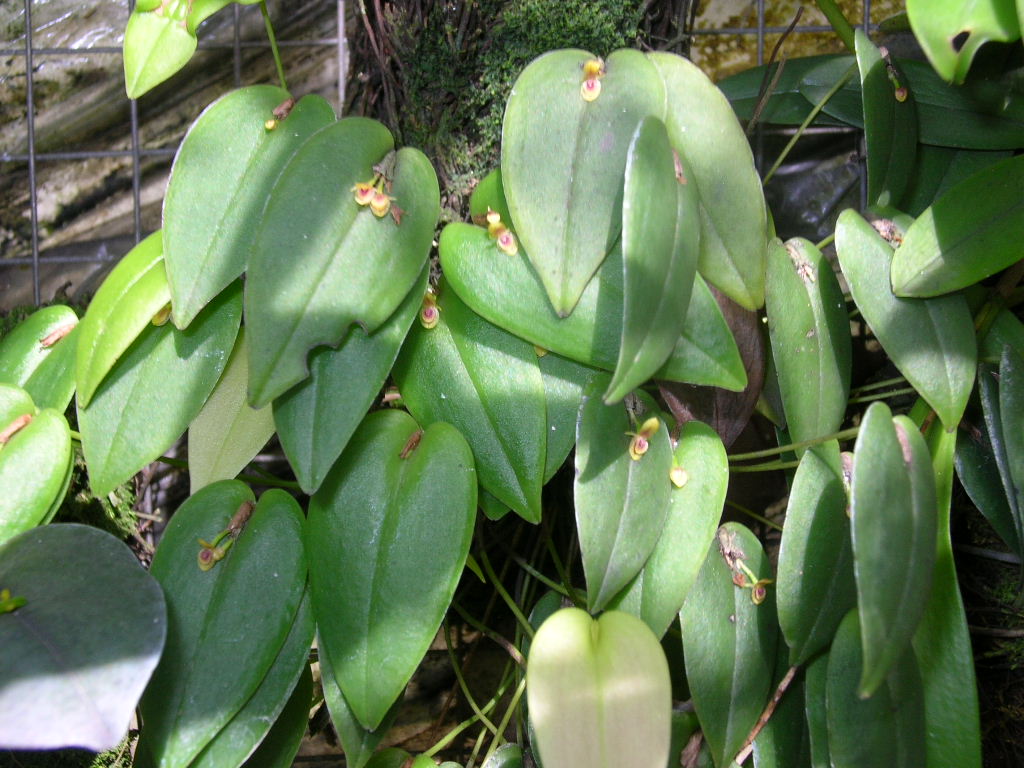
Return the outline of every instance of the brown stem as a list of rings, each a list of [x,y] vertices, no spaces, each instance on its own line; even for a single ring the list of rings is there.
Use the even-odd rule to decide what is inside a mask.
[[[782,697],[788,688],[799,669],[797,666],[793,666],[787,672],[767,705],[746,740],[743,747],[737,755],[735,761],[737,765],[741,765],[749,756],[753,748],[753,742],[772,716]]]

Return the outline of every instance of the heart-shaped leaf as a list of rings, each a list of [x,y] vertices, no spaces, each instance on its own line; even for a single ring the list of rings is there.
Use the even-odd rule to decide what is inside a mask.
[[[314,350],[309,357],[310,377],[273,401],[273,417],[282,447],[304,492],[311,494],[316,491],[379,393],[387,378],[412,323],[422,305],[422,298],[427,286],[428,271],[425,266],[419,280],[392,316],[371,335],[353,325],[337,349],[322,347]]]
[[[893,295],[888,278],[892,256],[891,246],[854,210],[846,210],[839,217],[836,229],[836,245],[838,257],[855,302],[880,343],[899,370],[932,407],[949,428],[958,424],[973,385],[976,351],[972,319],[964,298],[959,295],[929,299],[902,299]]]
[[[253,409],[247,404],[248,363],[246,351],[246,336],[244,326],[239,333],[221,378],[190,425],[188,432],[188,450],[190,485],[190,493],[194,494],[201,488],[217,480],[234,478],[260,451],[274,433],[274,422],[271,408]]]
[[[769,563],[758,540],[748,529],[738,523],[727,523],[721,527],[680,612],[680,618],[687,679],[701,727],[717,766],[728,766],[746,739],[767,701],[772,679],[778,632],[774,592],[762,582],[771,576]]]
[[[135,99],[172,76],[189,62],[197,47],[197,39],[193,31],[188,30],[186,22],[188,3],[170,3],[165,6],[159,2],[146,10],[136,9],[129,18],[124,37],[124,69],[127,98]]]
[[[381,411],[368,415],[310,503],[306,534],[314,609],[321,639],[346,700],[363,727],[376,730],[420,662],[439,626],[464,566],[475,519],[477,480],[470,448],[454,427],[440,422],[423,430],[403,411]]]
[[[977,50],[987,41],[1013,41],[1021,36],[1019,20],[1014,12],[1014,3],[1001,0],[986,0],[967,4],[954,0],[907,0],[906,11],[913,32],[935,70],[946,80],[959,83],[964,81]]]
[[[89,470],[90,486],[95,494],[104,495],[158,457],[182,435],[218,381],[236,337],[241,319],[241,285],[230,288],[208,306],[186,331],[179,331],[169,324],[148,327],[114,366],[88,405],[77,407],[83,450]]]
[[[701,224],[699,270],[705,278],[742,307],[753,310],[763,306],[766,245],[768,241],[764,196],[749,143],[725,96],[698,67],[682,57],[671,53],[658,52],[647,55],[663,80],[667,94],[665,120],[670,141],[683,159],[689,183],[695,184],[699,196]]]
[[[1007,159],[984,169],[952,188],[924,212],[909,228],[893,259],[891,276],[894,291],[900,296],[935,296],[969,286],[1019,260],[1017,247],[1024,237],[1024,205],[1019,190],[1024,187],[1024,157]]]
[[[820,650],[827,648],[841,620],[856,602],[850,522],[847,513],[848,501],[843,482],[838,443],[831,441],[804,452],[793,480],[779,553],[777,598],[779,622],[789,648],[789,664],[801,665]]]
[[[655,116],[647,116],[638,126],[630,145],[625,172],[622,243],[623,257],[623,320],[621,341],[614,375],[605,396],[606,402],[616,402],[650,378],[670,356],[683,329],[693,287],[699,246],[700,224],[696,188],[689,180],[682,160],[671,147],[664,124]]]
[[[659,115],[664,111],[665,89],[656,70],[639,50],[618,50],[603,61],[583,50],[559,50],[542,55],[527,66],[515,82],[505,112],[502,128],[502,181],[514,228],[527,251],[557,316],[566,317],[573,311],[584,289],[616,241],[621,231],[622,182],[628,146],[638,123],[646,115]],[[599,94],[590,100],[588,92]]]
[[[302,543],[302,513],[296,501],[282,490],[269,490],[253,505],[253,493],[242,483],[229,479],[205,487],[178,509],[163,536],[150,568],[167,597],[169,624],[167,648],[139,707],[146,726],[138,748],[156,767],[189,766],[259,691],[291,635],[306,587],[306,563]],[[290,681],[267,681],[278,689],[274,709],[283,706],[297,677],[296,657],[304,655],[312,635],[307,617],[289,647]],[[267,610],[253,611],[255,605],[267,606]]]
[[[668,511],[657,544],[642,569],[625,591],[613,600],[612,607],[632,613],[643,619],[658,637],[662,637],[679,611],[702,565],[722,513],[728,482],[728,465],[724,445],[713,429],[699,421],[690,421],[682,426],[674,453],[672,474],[673,484],[670,494]]]
[[[175,156],[163,205],[163,247],[172,300],[172,320],[179,329],[185,329],[202,308],[245,270],[270,189],[288,160],[314,132],[335,121],[333,109],[325,99],[312,93],[301,98],[280,121],[273,114],[290,98],[287,91],[276,86],[256,85],[232,91],[208,106],[190,127]]]
[[[597,387],[606,382],[598,378],[584,394],[577,428],[574,493],[577,528],[587,586],[587,604],[591,611],[600,610],[638,574],[657,543],[668,511],[671,484],[672,452],[668,432],[649,400],[643,402],[647,412],[632,422],[624,405],[605,405],[597,394]]]
[[[591,768],[629,765],[633,768],[664,768],[668,760],[670,741],[671,688],[667,660],[656,638],[645,623],[628,613],[607,611],[595,620],[579,608],[566,608],[555,613],[541,625],[530,646],[527,671],[527,699],[538,752],[545,765],[557,768]]]
[[[322,344],[336,346],[354,322],[370,334],[391,316],[417,281],[429,250],[439,212],[438,180],[428,160],[420,151],[407,147],[393,154],[393,137],[379,122],[353,116],[320,130],[297,151],[282,171],[268,199],[247,271],[245,313],[250,332],[250,404],[259,408],[308,376],[307,355],[312,348]],[[376,212],[356,201],[354,191],[365,190],[376,181],[381,200],[373,202]],[[285,272],[280,268],[283,257],[291,265]]]
[[[546,428],[544,384],[533,345],[494,326],[471,311],[454,292],[441,285],[436,305],[439,316],[436,327],[415,326],[410,333],[395,364],[394,377],[409,411],[423,425],[446,421],[461,431],[472,449],[480,484],[527,521],[539,522],[541,515],[541,490],[545,466]]]
[[[25,603],[0,615],[0,712],[0,742],[8,749],[51,749],[70,745],[97,751],[115,748],[125,735],[135,706],[162,653],[167,627],[164,599],[159,586],[122,542],[95,528],[74,524],[60,524],[32,530],[0,545],[0,586]]]
[[[766,293],[769,336],[789,434],[794,443],[831,434],[838,429],[844,418],[849,391],[852,360],[852,346],[848,317],[841,288],[829,262],[811,242],[795,237],[784,244],[775,239],[769,248]]]
[[[893,418],[886,404],[876,400],[865,413],[856,442],[850,494],[854,562],[864,661],[859,690],[861,697],[874,695],[890,670],[906,649],[924,612],[936,555],[936,490],[927,447],[919,431],[904,416]]]
[[[116,363],[170,300],[170,296],[163,261],[160,232],[155,232],[137,245],[123,257],[104,280],[90,304],[81,322],[78,336],[76,366],[78,401],[83,406],[87,406],[102,382]]]
[[[38,309],[0,340],[0,383],[13,385],[25,389],[39,408],[49,407],[61,412],[66,409],[75,388],[74,355],[77,333],[78,318],[72,309],[61,304]]]
[[[588,365],[613,370],[617,361],[622,329],[622,253],[614,249],[586,289],[571,316],[560,319],[548,303],[541,283],[522,251],[514,257],[501,253],[483,228],[457,223],[448,225],[441,233],[439,252],[446,279],[472,310],[491,322],[543,348]],[[707,285],[697,276],[682,334],[669,360],[655,374],[655,378],[717,386],[740,392],[746,385],[746,376],[735,341]]]

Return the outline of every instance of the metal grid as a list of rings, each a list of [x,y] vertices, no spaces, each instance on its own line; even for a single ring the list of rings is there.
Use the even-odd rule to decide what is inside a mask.
[[[52,47],[35,47],[33,40],[33,0],[24,0],[24,46],[0,49],[0,55],[24,59],[28,137],[26,153],[0,152],[0,162],[26,163],[28,168],[28,191],[31,232],[31,256],[4,258],[2,266],[31,266],[33,301],[38,306],[41,302],[40,267],[44,262],[50,264],[114,261],[122,255],[103,250],[97,255],[40,255],[39,192],[37,185],[37,166],[42,161],[80,161],[95,158],[130,158],[132,169],[132,209],[134,242],[139,242],[143,236],[141,191],[143,158],[171,158],[177,147],[147,148],[141,147],[138,103],[132,99],[129,103],[130,149],[36,152],[34,68],[38,56],[95,54],[121,56],[120,46]],[[766,12],[773,0],[754,0],[756,23],[752,26],[691,28],[688,33],[693,37],[738,35],[749,39],[756,48],[758,65],[766,62],[766,37],[786,33],[787,27],[766,24]],[[231,50],[233,55],[234,83],[236,87],[242,85],[242,51],[251,48],[270,48],[265,40],[253,41],[241,39],[243,14],[259,13],[258,7],[233,4],[229,12],[233,14],[233,39],[231,43],[203,42],[201,30],[198,50]],[[326,0],[337,5],[337,32],[334,37],[299,40],[279,39],[278,44],[283,48],[296,46],[337,48],[338,73],[347,73],[348,54],[345,33],[345,0]],[[794,35],[832,32],[828,25],[812,25],[795,26],[790,32]],[[759,128],[755,137],[755,151],[759,168],[763,168],[765,130]],[[871,0],[863,0],[861,26],[871,30]],[[345,78],[338,76],[338,105],[345,104]],[[701,7],[714,4],[717,0],[694,1],[693,16]],[[135,0],[129,0],[129,13]]]

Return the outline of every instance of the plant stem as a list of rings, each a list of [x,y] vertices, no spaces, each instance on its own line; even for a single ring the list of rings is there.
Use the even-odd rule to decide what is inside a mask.
[[[513,556],[513,560],[529,575],[552,590],[566,597],[572,599],[572,597],[563,585],[547,577],[534,568],[526,561],[522,558],[518,556]]]
[[[917,391],[912,387],[907,387],[876,394],[862,396],[849,399],[847,404],[852,404],[866,402],[872,402],[876,400],[882,400],[891,397],[915,393]]]
[[[498,732],[499,736],[505,731],[512,716],[518,708],[519,701],[525,689],[526,680],[524,675],[514,693],[508,708],[498,726]],[[485,755],[483,762],[485,766],[500,744],[500,738],[496,737]]]
[[[451,605],[465,622],[479,631],[484,635],[505,649],[511,658],[520,666],[525,667],[525,659],[517,648],[508,640],[473,617],[455,601]]]
[[[819,8],[825,16],[831,26],[848,50],[852,53],[856,54],[855,41],[855,34],[853,28],[846,19],[841,11],[833,0],[817,0],[817,4]]]
[[[473,716],[457,725],[428,750],[424,754],[431,756],[447,746],[457,736],[462,732],[474,724],[479,719],[475,714]],[[481,709],[482,712],[486,714],[494,708],[511,683],[511,677],[509,674],[508,679],[504,680],[495,693]]]
[[[69,430],[70,435],[71,439],[77,442],[82,443],[82,438],[80,432],[73,430]]]
[[[780,531],[784,530],[782,526],[767,518],[737,503],[727,499],[726,504],[756,520],[776,530]]]
[[[773,456],[823,443],[833,439],[844,440],[856,437],[860,427],[852,427],[831,434],[773,448],[729,456],[729,462],[757,459]]]
[[[266,0],[260,0],[260,9],[264,20],[265,26],[276,66],[279,79],[282,89],[288,91],[283,65],[266,3]]]
[[[847,71],[822,98],[814,107],[787,144],[765,176],[762,182],[765,186],[784,161],[793,147],[827,102],[841,89],[857,70],[857,66],[855,62]]]
[[[835,239],[835,233],[833,232],[814,246],[819,251],[831,244]]]
[[[799,668],[793,665],[787,672],[778,686],[772,698],[768,703],[735,759],[736,765],[742,765],[753,749],[753,742],[769,720],[792,681]]]
[[[731,467],[731,471],[737,473],[764,472],[794,468],[799,465],[799,461],[776,461],[750,465],[740,465]]]
[[[494,571],[485,550],[481,549],[479,560],[485,572],[498,593],[508,606],[528,637],[532,640],[534,631],[528,620],[519,607],[504,588]]]
[[[255,475],[245,474],[239,474],[236,478],[250,484],[274,487],[278,487],[291,490],[301,490],[298,482],[284,480],[268,474],[264,477]],[[189,466],[188,461],[165,456],[160,456],[155,461],[177,468],[188,470]]]
[[[859,395],[866,392],[906,382],[905,378],[900,376],[890,378],[851,389],[851,395]]]
[[[496,734],[500,733],[487,716],[483,713],[473,697],[467,685],[459,662],[454,653],[450,638],[450,625],[445,621],[444,630],[444,637],[449,658],[460,689],[465,699],[474,713],[478,718],[492,733]]]

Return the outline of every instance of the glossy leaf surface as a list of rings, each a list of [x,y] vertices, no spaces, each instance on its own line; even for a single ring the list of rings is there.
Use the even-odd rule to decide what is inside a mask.
[[[608,610],[595,620],[580,608],[565,608],[548,617],[537,632],[530,647],[527,671],[527,698],[536,744],[544,765],[562,768],[610,768],[627,765],[637,768],[665,768],[670,742],[671,689],[667,659],[655,636],[643,622],[629,614]]]
[[[596,388],[605,382],[598,380],[584,394],[578,422],[574,490],[576,521],[587,587],[588,610],[599,611],[639,573],[658,541],[668,510],[671,486],[669,475],[672,465],[672,452],[667,426],[659,420],[657,431],[647,437],[648,451],[636,459],[632,458],[630,432],[638,432],[640,424],[657,415],[651,407],[633,423],[623,405],[606,406],[596,394]]]
[[[1015,496],[1018,508],[1024,501],[1024,359],[1019,352],[1009,346],[1004,346],[999,367],[999,415],[1001,423],[1001,433],[1006,456],[1006,463],[1008,478],[1004,478],[1004,483]],[[1024,524],[1017,531],[1024,542]]]
[[[326,100],[315,94],[305,96],[294,105],[289,114],[270,131],[265,126],[276,108],[290,97],[287,91],[276,86],[256,85],[232,91],[208,106],[190,127],[175,156],[163,206],[163,247],[172,300],[172,320],[179,329],[185,329],[202,308],[245,270],[270,190],[284,166],[311,134],[334,121],[334,110]]]
[[[841,288],[829,262],[811,242],[795,237],[784,244],[775,239],[769,248],[766,293],[769,336],[789,434],[794,443],[831,434],[839,428],[844,418],[849,391],[852,360],[852,346],[848,316]]]
[[[417,281],[430,247],[439,210],[438,180],[427,158],[418,150],[405,148],[392,155],[393,140],[386,128],[373,120],[353,117],[333,123],[305,143],[284,168],[270,195],[250,260],[246,284],[245,313],[250,332],[250,402],[255,408],[269,402],[308,376],[307,354],[315,345],[337,345],[354,322],[371,334],[391,316]],[[353,186],[376,179],[374,166],[390,166],[390,213],[380,218],[354,200]],[[282,259],[290,266],[282,271]]]
[[[61,413],[65,412],[73,397],[76,390],[76,369],[77,341],[80,327],[76,324],[67,334],[54,344],[49,355],[44,358],[25,383],[24,387],[39,408],[51,408]]]
[[[169,78],[187,64],[197,48],[197,39],[194,33],[188,30],[185,22],[186,4],[168,4],[174,10],[166,15],[160,15],[153,10],[132,12],[124,33],[124,68],[127,97],[134,100]]]
[[[1024,157],[1008,159],[988,167],[952,188],[931,206],[911,225],[893,259],[891,276],[894,292],[907,296],[933,296],[964,288],[1015,263],[1020,257],[1018,247],[1024,236],[1024,202],[1019,191],[1024,187]]]
[[[392,316],[371,335],[353,325],[338,348],[321,347],[314,350],[309,356],[310,377],[273,401],[273,417],[282,447],[303,490],[310,495],[317,490],[385,383],[405,338],[421,306],[427,280],[427,269]]]
[[[290,768],[293,764],[309,725],[310,706],[313,701],[314,683],[309,666],[304,666],[300,677],[283,709],[266,736],[257,749],[244,764],[244,768]]]
[[[248,378],[248,363],[246,351],[246,336],[244,326],[239,331],[234,347],[219,381],[188,428],[188,447],[190,494],[217,480],[234,478],[264,447],[274,432],[273,414],[268,406],[257,411],[249,406],[246,397]]]
[[[422,426],[445,421],[460,431],[472,449],[480,484],[530,523],[541,520],[541,490],[545,468],[546,416],[544,384],[534,346],[486,321],[467,307],[455,293],[442,283],[436,305],[440,313],[437,325],[429,329],[418,323],[412,328],[395,365],[394,378],[410,412]]]
[[[804,673],[805,713],[811,750],[810,760],[812,768],[832,768],[829,757],[826,694],[829,653],[826,652],[815,657],[806,665]]]
[[[1019,21],[1014,12],[1014,4],[1005,0],[982,0],[978,2],[964,3],[957,0],[907,0],[907,13],[912,30],[935,70],[948,81],[963,82],[978,49],[988,41],[1011,41],[1020,37]]]
[[[903,417],[893,418],[886,404],[874,402],[866,412],[856,442],[850,495],[854,562],[864,661],[859,689],[861,696],[870,696],[878,690],[892,666],[904,652],[920,621],[931,585],[936,552],[936,492],[927,447],[919,432]]]
[[[253,493],[239,481],[225,480],[206,487],[179,507],[163,536],[151,569],[167,597],[169,623],[167,648],[140,705],[146,727],[138,748],[157,766],[188,766],[249,702],[271,670],[293,628],[306,587],[306,560],[302,545],[302,512],[294,498],[277,488],[264,493],[223,559],[204,572],[199,565],[200,539],[212,543],[243,505],[253,504]],[[291,652],[310,641],[308,618],[298,630],[305,636],[294,639]],[[297,676],[293,671],[291,683],[277,690],[282,707]],[[253,611],[255,605],[272,606],[273,610]]]
[[[236,337],[241,319],[241,286],[229,289],[208,306],[186,331],[179,331],[169,324],[148,327],[109,373],[106,380],[85,408],[79,403],[78,418],[83,450],[89,470],[90,486],[95,494],[105,494],[159,456],[183,434],[218,381]]]
[[[988,151],[957,149],[919,144],[915,174],[902,207],[913,219],[918,217],[939,198],[958,184],[965,181],[975,174],[1011,156],[1008,151]]]
[[[470,448],[454,427],[439,422],[423,430],[403,411],[381,411],[368,415],[310,504],[306,533],[314,609],[322,643],[347,702],[365,728],[376,729],[420,662],[439,626],[465,564],[476,511],[477,480]]]
[[[78,324],[78,317],[71,308],[59,304],[38,309],[6,334],[0,341],[0,383],[21,387],[29,392],[38,407],[53,407],[62,412],[68,401],[60,402],[69,386],[50,379],[70,379],[70,391],[74,388],[74,370],[46,372],[57,361],[46,363],[52,358],[61,358],[66,356],[68,336]]]
[[[170,300],[162,253],[160,232],[155,232],[137,245],[122,258],[105,279],[93,298],[81,322],[78,334],[76,365],[78,400],[84,406],[88,405],[99,386],[115,364]]]
[[[810,768],[810,743],[805,714],[804,681],[795,668],[793,674],[778,705],[753,742],[754,768]],[[773,685],[775,691],[789,670],[784,642],[779,641]]]
[[[756,537],[742,525],[730,522],[720,528],[680,613],[687,679],[703,732],[717,766],[729,765],[753,727],[767,701],[772,680],[778,634],[774,590],[769,584],[765,600],[759,605],[754,604],[748,576],[746,589],[737,586],[733,579],[744,573],[738,563],[743,562],[759,579],[771,578],[770,565]]]
[[[448,282],[471,309],[493,323],[541,347],[582,363],[609,370],[615,367],[622,330],[622,277],[621,254],[614,250],[584,292],[571,316],[560,319],[549,305],[540,282],[523,252],[513,258],[501,253],[483,229],[458,223],[445,226],[440,239],[441,264]],[[669,360],[655,374],[655,378],[717,386],[739,392],[747,383],[737,346],[707,285],[697,276],[683,333]]]
[[[639,121],[647,115],[660,115],[664,110],[665,88],[654,67],[639,50],[620,50],[611,54],[603,64],[604,74],[597,80],[600,96],[587,102],[580,91],[584,83],[584,64],[597,58],[583,50],[551,51],[532,61],[517,78],[506,107],[502,129],[501,178],[516,232],[526,250],[557,316],[566,318],[573,310],[586,286],[616,241],[621,231],[622,182],[629,143]]]
[[[605,396],[606,402],[616,402],[650,378],[670,356],[682,332],[692,292],[697,263],[700,223],[696,188],[688,179],[681,159],[673,153],[664,124],[657,117],[647,116],[639,125],[630,144],[625,173],[622,243],[623,257],[623,329],[615,372]]]
[[[763,306],[766,244],[768,240],[764,197],[748,141],[725,96],[699,68],[683,57],[657,51],[648,55],[664,82],[667,97],[665,121],[672,146],[681,154],[688,175],[696,186],[700,203],[701,224],[699,270],[705,278],[742,307],[753,310]]]
[[[141,568],[129,548],[104,531],[82,525],[62,523],[30,531],[0,545],[0,584],[26,603],[19,608],[0,614],[0,711],[0,742],[8,749],[47,749],[72,746],[98,751],[115,748],[122,740],[140,695],[161,655],[167,627],[164,599],[158,584]]]
[[[686,475],[685,483],[681,487],[671,486],[668,511],[656,545],[640,572],[621,595],[613,599],[612,607],[632,613],[643,619],[658,637],[662,637],[679,611],[703,563],[722,513],[728,482],[728,465],[725,449],[719,436],[708,426],[695,420],[683,425],[673,457],[673,466],[682,468]]]
[[[933,408],[947,427],[955,426],[962,415],[973,384],[976,350],[971,316],[964,298],[958,295],[931,299],[904,299],[893,296],[888,277],[892,256],[890,245],[855,211],[847,210],[840,215],[836,230],[836,247],[842,270],[849,284],[854,300],[884,349],[900,371]]]
[[[545,353],[537,358],[543,382],[546,412],[546,456],[544,474],[544,484],[548,482],[565,461],[576,442],[576,423],[583,392],[594,378],[603,375],[598,371],[553,353]]]

